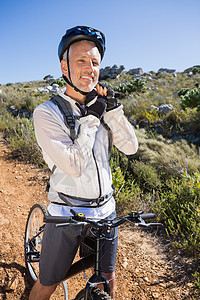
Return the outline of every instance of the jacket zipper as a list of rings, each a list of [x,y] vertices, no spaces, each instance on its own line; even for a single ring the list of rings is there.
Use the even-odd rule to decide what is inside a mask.
[[[93,157],[95,162],[97,173],[98,180],[99,186],[99,199],[101,196],[101,191],[102,193],[101,188],[101,184],[99,170],[96,160],[94,153],[94,150],[92,150]]]

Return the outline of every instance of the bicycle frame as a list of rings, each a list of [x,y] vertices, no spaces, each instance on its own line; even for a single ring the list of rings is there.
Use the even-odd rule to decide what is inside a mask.
[[[65,276],[65,278],[62,282],[64,288],[65,296],[65,300],[68,300],[68,293],[67,284],[66,280],[85,270],[89,268],[94,267],[94,273],[89,280],[88,280],[84,290],[84,299],[90,299],[91,297],[92,288],[101,283],[103,284],[105,292],[110,296],[110,287],[109,282],[106,278],[102,273],[100,268],[101,254],[101,241],[104,239],[103,232],[111,230],[111,229],[119,226],[125,222],[128,221],[132,223],[137,226],[145,227],[154,226],[163,226],[159,223],[145,223],[144,219],[150,219],[154,217],[154,214],[143,214],[143,212],[139,212],[135,213],[131,212],[128,216],[108,221],[97,222],[86,218],[81,213],[81,216],[72,210],[73,217],[68,217],[44,216],[44,223],[53,223],[57,226],[74,226],[84,224],[90,224],[92,228],[95,228],[95,249],[86,243],[84,243],[87,247],[93,250],[93,252],[87,256],[85,256],[76,262],[72,264]],[[35,240],[39,235],[43,233],[45,224],[39,228],[39,230],[28,242],[29,247],[25,246],[25,248],[30,249],[26,253],[27,262],[39,262],[40,258],[40,254],[34,246],[35,244]]]
[[[104,276],[100,270],[101,251],[100,242],[103,238],[101,235],[101,230],[99,229],[98,235],[95,240],[96,240],[95,250],[94,248],[93,250],[94,252],[85,257],[84,257],[80,259],[76,262],[72,264],[65,276],[65,278],[62,282],[64,288],[65,294],[65,300],[68,300],[68,296],[67,285],[66,280],[92,267],[94,267],[94,273],[90,278],[87,283],[85,287],[85,299],[88,299],[90,295],[90,290],[94,283],[98,281],[104,282],[103,283],[105,292],[106,291],[110,296],[110,288],[109,283],[105,276]],[[44,226],[42,227],[41,227],[39,232],[34,236],[32,238],[29,242],[31,246],[32,250],[32,251],[28,252],[27,255],[28,256],[30,261],[35,262],[39,262],[40,257],[38,256],[39,254],[36,250],[34,253],[34,239],[40,235],[44,230]],[[90,248],[87,243],[86,246]]]
[[[101,271],[100,267],[101,255],[101,242],[104,238],[102,234],[102,230],[97,228],[97,232],[95,240],[95,249],[92,249],[94,252],[91,254],[78,260],[78,261],[72,264],[65,277],[65,281],[66,280],[85,270],[89,268],[94,267],[94,273],[90,278],[87,283],[85,287],[85,299],[90,299],[91,295],[90,293],[91,289],[91,288],[94,284],[95,283],[99,282],[103,283],[104,289],[104,291],[108,293],[110,296],[110,287],[109,282],[105,276]],[[91,249],[87,243],[83,243],[85,245]]]

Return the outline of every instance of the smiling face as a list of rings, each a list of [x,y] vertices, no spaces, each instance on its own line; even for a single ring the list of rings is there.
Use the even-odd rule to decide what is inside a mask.
[[[98,49],[94,43],[89,41],[84,40],[75,43],[70,46],[69,51],[69,65],[71,80],[75,87],[85,92],[89,92],[94,89],[94,88],[98,82],[99,73],[101,57]],[[61,66],[63,74],[69,78],[68,73],[68,69],[66,60],[61,60]],[[74,97],[70,94],[75,92],[74,89],[67,85],[67,95]]]

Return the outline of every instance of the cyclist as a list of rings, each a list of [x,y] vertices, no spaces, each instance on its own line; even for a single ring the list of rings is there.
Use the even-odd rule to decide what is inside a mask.
[[[133,128],[124,115],[123,107],[113,95],[108,97],[109,91],[107,87],[101,86],[98,82],[101,61],[104,55],[105,47],[105,38],[103,33],[90,27],[82,26],[77,26],[67,30],[58,47],[58,53],[61,64],[61,68],[66,84],[66,89],[64,93],[58,91],[58,95],[65,103],[69,103],[76,119],[74,131],[66,125],[63,114],[58,106],[54,101],[50,100],[38,106],[34,112],[34,124],[37,141],[42,150],[44,158],[52,172],[48,197],[50,201],[48,208],[50,214],[70,216],[71,207],[78,213],[84,213],[86,217],[97,219],[111,218],[116,215],[113,195],[112,178],[109,163],[109,132],[112,132],[113,143],[119,150],[128,155],[133,154],[137,151],[138,145],[137,139]],[[43,239],[40,262],[39,278],[31,291],[29,299],[48,299],[55,290],[57,286],[63,279],[72,262],[80,244],[87,234],[91,234],[88,226],[71,226],[57,227],[53,224],[46,224]],[[117,232],[110,232],[102,247],[103,255],[101,267],[106,277],[110,280],[111,290],[111,296],[114,300],[115,271],[114,271],[117,248]]]

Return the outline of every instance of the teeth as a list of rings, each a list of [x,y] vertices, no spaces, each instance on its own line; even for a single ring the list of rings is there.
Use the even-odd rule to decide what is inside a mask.
[[[88,76],[82,76],[82,78],[92,80],[92,78]]]

